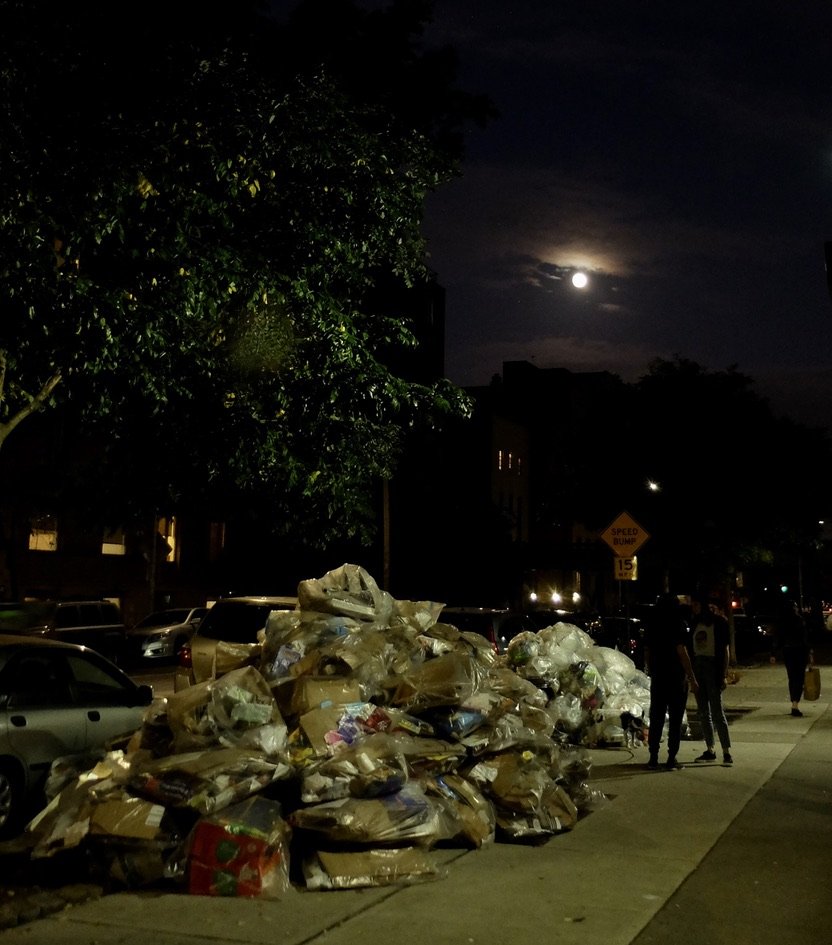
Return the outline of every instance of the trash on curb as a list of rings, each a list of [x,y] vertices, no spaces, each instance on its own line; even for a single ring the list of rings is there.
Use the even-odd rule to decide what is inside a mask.
[[[606,799],[589,784],[592,746],[621,744],[632,719],[648,718],[649,681],[624,654],[597,646],[581,629],[561,622],[535,633],[520,633],[500,655],[481,637],[442,622],[442,603],[394,600],[362,567],[346,564],[319,579],[300,582],[295,612],[275,612],[252,645],[218,645],[213,677],[148,708],[142,726],[124,746],[74,767],[70,758],[52,767],[50,804],[26,828],[35,836],[32,857],[55,856],[67,849],[89,847],[101,879],[128,888],[163,882],[195,894],[277,898],[294,884],[322,891],[441,879],[430,853],[436,845],[475,848],[493,842],[537,843],[569,829]]]

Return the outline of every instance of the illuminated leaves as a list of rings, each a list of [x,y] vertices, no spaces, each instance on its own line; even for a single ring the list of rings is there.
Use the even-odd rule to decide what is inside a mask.
[[[413,385],[388,369],[388,355],[415,342],[405,322],[366,302],[382,276],[400,285],[421,285],[426,278],[421,220],[425,196],[454,173],[449,156],[428,134],[433,122],[402,115],[382,83],[377,90],[350,80],[339,63],[321,67],[320,47],[295,24],[296,35],[269,37],[282,55],[227,40],[227,22],[188,0],[160,33],[151,17],[109,37],[99,34],[111,18],[102,0],[93,0],[76,11],[53,5],[47,18],[25,4],[13,4],[15,17],[0,22],[0,140],[0,351],[5,363],[0,423],[60,396],[118,441],[125,462],[124,481],[157,505],[184,492],[268,502],[270,518],[288,530],[300,520],[317,523],[316,537],[365,529],[375,483],[394,469],[403,429],[466,409],[464,398],[449,386]],[[391,77],[412,65],[414,23],[392,19],[383,28],[394,31],[401,63],[387,62]],[[131,451],[149,443],[185,460],[137,481],[143,464]],[[358,17],[353,25],[360,30],[381,21]],[[242,24],[256,5],[243,3],[238,12]]]

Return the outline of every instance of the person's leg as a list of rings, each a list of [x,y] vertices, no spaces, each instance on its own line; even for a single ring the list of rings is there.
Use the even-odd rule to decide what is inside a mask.
[[[658,680],[651,680],[648,743],[649,758],[648,765],[653,767],[657,764],[663,728],[667,710],[665,693]]]
[[[721,689],[717,686],[715,689],[714,697],[711,708],[712,716],[723,753],[726,760],[730,760],[730,749],[731,747],[729,729],[722,699]]]
[[[802,696],[805,668],[809,657],[804,647],[785,647],[783,656],[787,674],[789,693],[793,712],[799,711],[799,703]]]
[[[675,761],[680,746],[682,726],[687,700],[688,690],[687,685],[677,687],[676,691],[671,694],[668,704],[668,718],[669,722],[668,737],[668,762]]]
[[[698,716],[703,739],[706,747],[706,751],[699,760],[706,760],[708,755],[713,754],[715,745],[714,728],[711,713],[711,694],[714,684],[711,671],[710,673],[707,668],[697,669],[696,675],[699,686],[697,694],[697,700]]]

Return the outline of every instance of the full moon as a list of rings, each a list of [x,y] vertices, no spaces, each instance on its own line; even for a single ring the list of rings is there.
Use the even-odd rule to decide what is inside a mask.
[[[571,280],[574,287],[581,289],[586,287],[588,283],[588,276],[583,272],[578,271],[573,274]]]

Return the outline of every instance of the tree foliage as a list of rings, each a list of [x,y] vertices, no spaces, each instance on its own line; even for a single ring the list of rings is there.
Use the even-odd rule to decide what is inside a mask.
[[[427,280],[420,220],[425,197],[457,172],[459,129],[466,120],[484,116],[483,104],[454,90],[453,57],[419,51],[418,35],[430,6],[403,0],[369,13],[348,0],[316,0],[301,4],[287,26],[265,19],[258,3],[236,3],[234,13],[189,2],[145,5],[127,30],[101,0],[70,8],[51,0],[2,0],[0,28],[0,278],[0,444],[35,410],[59,403],[108,434],[110,482],[120,473],[138,506],[159,507],[184,499],[242,505],[259,498],[266,516],[288,528],[304,519],[322,543],[331,533],[360,533],[368,525],[371,485],[395,467],[402,429],[466,411],[466,398],[446,381],[417,385],[390,370],[389,352],[415,344],[412,328],[398,311],[380,312],[367,301],[381,278],[411,287]],[[367,71],[367,47],[386,51],[374,76]],[[419,80],[427,95],[413,94]]]

